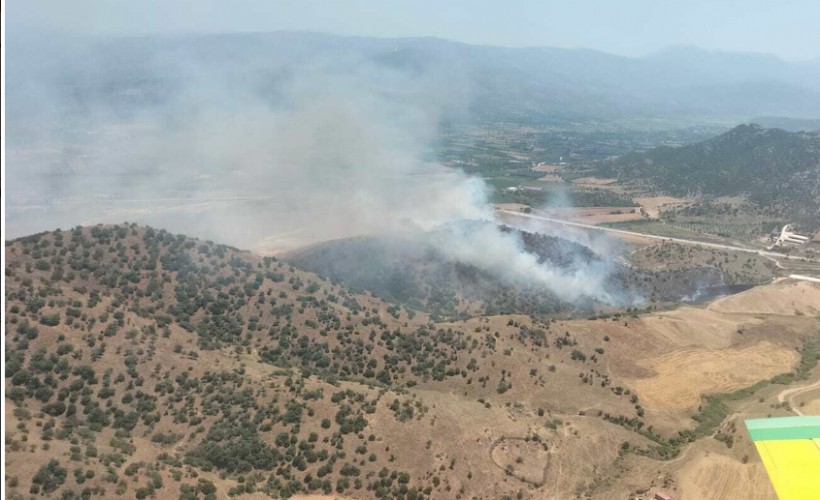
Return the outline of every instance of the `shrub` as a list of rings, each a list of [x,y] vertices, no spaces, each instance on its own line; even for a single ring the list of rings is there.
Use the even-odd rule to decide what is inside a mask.
[[[61,401],[54,401],[56,402],[48,403],[42,407],[43,412],[51,416],[56,417],[62,415],[66,410],[66,405]]]
[[[44,493],[49,493],[57,489],[64,483],[67,476],[67,470],[61,467],[58,460],[52,459],[47,464],[42,466],[35,475],[32,480],[33,484],[40,486]]]

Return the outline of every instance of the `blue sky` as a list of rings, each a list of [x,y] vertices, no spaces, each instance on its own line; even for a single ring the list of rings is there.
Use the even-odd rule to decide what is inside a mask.
[[[478,44],[517,46],[583,47],[632,56],[647,54],[672,45],[693,45],[709,49],[767,53],[794,60],[820,57],[820,1],[816,0],[542,0],[486,1],[482,0],[102,0],[12,0],[6,4],[7,25],[96,34],[195,33],[292,30],[305,30],[367,36],[433,36]]]

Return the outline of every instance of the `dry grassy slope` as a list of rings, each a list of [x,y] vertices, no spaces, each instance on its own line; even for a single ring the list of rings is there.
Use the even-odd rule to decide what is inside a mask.
[[[711,304],[708,309],[721,313],[732,314],[751,314],[798,316],[806,316],[810,317],[820,315],[820,287],[807,281],[780,280],[777,284],[771,287],[750,290],[742,294],[726,297]]]
[[[636,378],[644,383],[643,391],[637,388],[648,408],[652,406],[650,394],[663,396],[658,404],[663,410],[662,417],[674,422],[675,406],[690,401],[695,388],[703,392],[732,391],[747,383],[752,378],[764,378],[763,372],[779,356],[789,356],[802,347],[799,338],[820,337],[820,317],[812,307],[820,296],[820,287],[790,280],[783,280],[715,301],[701,312],[736,319],[742,332],[720,335],[717,344],[684,362],[663,368],[649,378]],[[621,485],[632,484],[644,487],[651,486],[683,499],[725,499],[742,498],[772,500],[776,498],[761,462],[745,430],[743,419],[795,415],[788,405],[781,404],[779,395],[789,387],[812,387],[820,378],[820,369],[816,368],[805,373],[807,379],[794,381],[789,385],[771,384],[750,395],[728,403],[729,416],[717,427],[713,436],[700,439],[684,448],[681,456],[671,461],[661,462],[631,455],[625,463],[626,473],[618,479]],[[642,361],[661,365],[662,360],[677,357],[684,358],[694,347],[679,347],[668,354],[646,357]],[[807,392],[791,401],[805,414],[814,414],[811,392]],[[723,375],[704,376],[704,363],[710,364]],[[621,488],[600,490],[601,498],[613,493],[621,493]],[[686,309],[667,313],[686,316]],[[732,379],[748,377],[744,384]],[[772,310],[771,304],[784,306]],[[672,388],[663,381],[677,384]],[[652,421],[652,412],[646,412]]]
[[[477,318],[462,323],[431,325],[423,314],[414,315],[368,296],[357,295],[281,263],[232,249],[134,226],[116,226],[41,235],[7,244],[6,349],[7,495],[27,497],[40,466],[55,458],[67,476],[46,494],[153,496],[161,498],[205,498],[212,482],[220,499],[230,491],[249,495],[306,493],[361,497],[498,497],[565,498],[584,492],[611,491],[623,496],[644,478],[624,482],[632,455],[619,456],[623,442],[631,448],[650,446],[649,440],[628,428],[635,423],[671,433],[690,422],[691,408],[651,409],[634,380],[656,376],[646,360],[687,349],[738,350],[737,363],[743,364],[745,349],[768,337],[769,316],[731,314],[747,329],[742,335],[725,327],[717,345],[683,327],[671,332],[657,328],[677,312],[681,326],[686,324],[686,311],[594,321],[544,321],[522,316]],[[780,334],[773,344],[787,350],[798,346],[798,334],[813,317],[778,317]],[[684,380],[698,393],[714,390],[707,380]],[[625,426],[606,421],[605,417],[629,419]]]

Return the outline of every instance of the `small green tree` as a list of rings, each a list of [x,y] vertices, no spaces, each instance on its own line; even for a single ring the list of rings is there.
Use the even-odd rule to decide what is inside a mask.
[[[64,483],[67,476],[67,470],[61,467],[59,461],[55,459],[52,459],[45,465],[40,468],[33,478],[32,482],[37,485],[39,485],[44,493],[49,493],[57,489]]]

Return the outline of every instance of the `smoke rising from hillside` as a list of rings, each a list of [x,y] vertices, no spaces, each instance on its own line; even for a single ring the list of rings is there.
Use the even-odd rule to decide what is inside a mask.
[[[440,238],[440,251],[460,262],[471,264],[511,283],[539,284],[571,301],[585,296],[608,302],[616,301],[604,288],[608,263],[594,269],[578,264],[572,272],[539,263],[536,256],[525,251],[519,237],[489,224],[468,232],[447,224],[467,219],[492,220],[493,214],[487,203],[487,188],[480,179],[424,159],[443,119],[466,112],[471,84],[454,61],[432,61],[435,70],[377,65],[372,60],[343,56],[279,64],[269,67],[263,59],[232,73],[183,51],[142,63],[151,95],[128,96],[129,82],[106,66],[100,67],[77,55],[75,68],[41,66],[28,76],[38,85],[18,86],[9,92],[25,91],[31,115],[49,123],[47,127],[9,125],[20,133],[9,166],[9,185],[17,187],[25,202],[48,215],[36,219],[61,226],[129,220],[258,250],[286,250],[309,243],[361,234],[398,233],[405,237],[447,225],[447,238]],[[84,82],[100,78],[109,86],[81,96]],[[18,227],[25,227],[26,213],[17,213]]]

